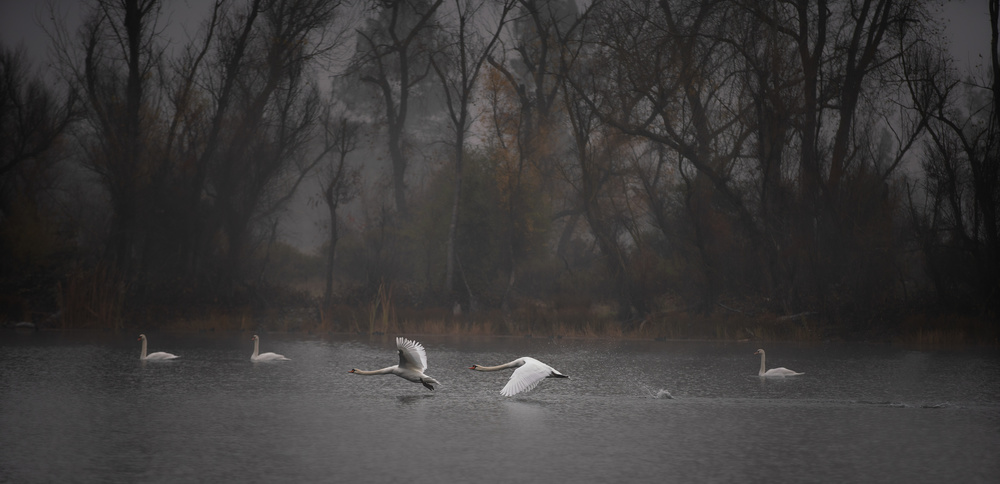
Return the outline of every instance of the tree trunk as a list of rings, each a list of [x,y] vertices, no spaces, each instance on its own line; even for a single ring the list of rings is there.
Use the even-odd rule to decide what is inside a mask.
[[[463,167],[463,157],[464,136],[460,129],[457,137],[453,200],[447,240],[447,252],[445,289],[447,297],[453,296],[456,249],[456,240],[460,203],[462,191]]]
[[[328,197],[327,202],[330,220],[330,238],[327,253],[327,261],[325,279],[324,302],[327,306],[331,303],[333,296],[333,278],[336,250],[336,246],[339,238],[337,218],[337,205],[333,200]]]

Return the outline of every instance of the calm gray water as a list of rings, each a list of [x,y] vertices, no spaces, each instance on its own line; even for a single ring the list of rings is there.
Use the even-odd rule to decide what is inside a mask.
[[[0,482],[264,482],[513,482],[998,482],[1000,469],[1000,357],[995,350],[912,350],[878,344],[767,345],[768,367],[784,366],[807,374],[784,380],[759,380],[757,343],[594,341],[414,336],[428,349],[429,373],[443,384],[435,393],[395,376],[362,376],[346,373],[350,368],[375,369],[396,364],[394,337],[370,337],[262,334],[261,350],[282,353],[292,362],[252,364],[250,334],[149,333],[150,350],[177,353],[178,361],[142,364],[135,333],[0,333]],[[498,394],[511,372],[481,373],[466,369],[472,364],[497,365],[521,356],[534,356],[573,378],[545,380],[536,390],[507,399]],[[669,391],[674,399],[651,399],[660,388]]]

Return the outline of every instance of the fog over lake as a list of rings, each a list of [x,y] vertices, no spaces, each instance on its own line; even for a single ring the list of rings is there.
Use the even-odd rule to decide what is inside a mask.
[[[261,351],[279,352],[293,360],[279,363],[250,363],[252,333],[149,333],[149,350],[176,353],[179,360],[140,363],[137,334],[102,332],[0,333],[0,482],[264,482],[637,482],[997,482],[1000,471],[1000,357],[994,349],[924,350],[872,344],[788,344],[521,339],[405,335],[426,346],[430,375],[443,383],[435,392],[392,375],[366,376],[348,374],[351,368],[373,370],[397,364],[394,336],[261,334]],[[572,378],[544,380],[535,390],[508,398],[498,395],[512,371],[481,373],[468,370],[472,364],[496,365],[531,355]],[[806,374],[782,379],[760,379],[755,349],[765,347],[768,367],[784,366]]]

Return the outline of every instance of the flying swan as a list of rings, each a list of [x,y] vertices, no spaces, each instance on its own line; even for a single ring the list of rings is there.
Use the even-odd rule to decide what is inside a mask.
[[[138,340],[142,342],[140,360],[170,360],[180,357],[171,353],[161,352],[155,352],[147,355],[147,338],[144,334],[140,334]]]
[[[761,356],[761,364],[758,376],[763,377],[779,377],[803,375],[804,373],[796,372],[783,367],[773,368],[769,370],[765,370],[765,353],[763,349],[759,349],[753,354]]]
[[[253,335],[252,339],[254,346],[254,350],[251,356],[251,361],[256,362],[283,361],[289,361],[290,359],[282,355],[271,352],[267,352],[259,355],[259,335]]]
[[[400,364],[378,370],[370,371],[352,369],[348,372],[363,375],[374,375],[393,374],[410,381],[421,384],[428,389],[434,391],[434,385],[440,384],[437,380],[423,373],[427,368],[427,359],[425,349],[420,343],[397,336],[396,341]]]
[[[538,385],[544,378],[569,378],[548,365],[530,357],[522,357],[508,363],[497,366],[472,365],[469,369],[480,371],[496,371],[511,368],[517,368],[512,374],[508,382],[500,392],[504,396],[512,396],[522,392],[530,391]]]

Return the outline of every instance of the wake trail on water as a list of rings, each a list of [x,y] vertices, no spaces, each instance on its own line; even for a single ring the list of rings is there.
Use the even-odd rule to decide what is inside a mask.
[[[647,387],[643,387],[651,398],[658,399],[673,399],[673,396],[667,390],[663,389],[658,390],[655,394]]]

